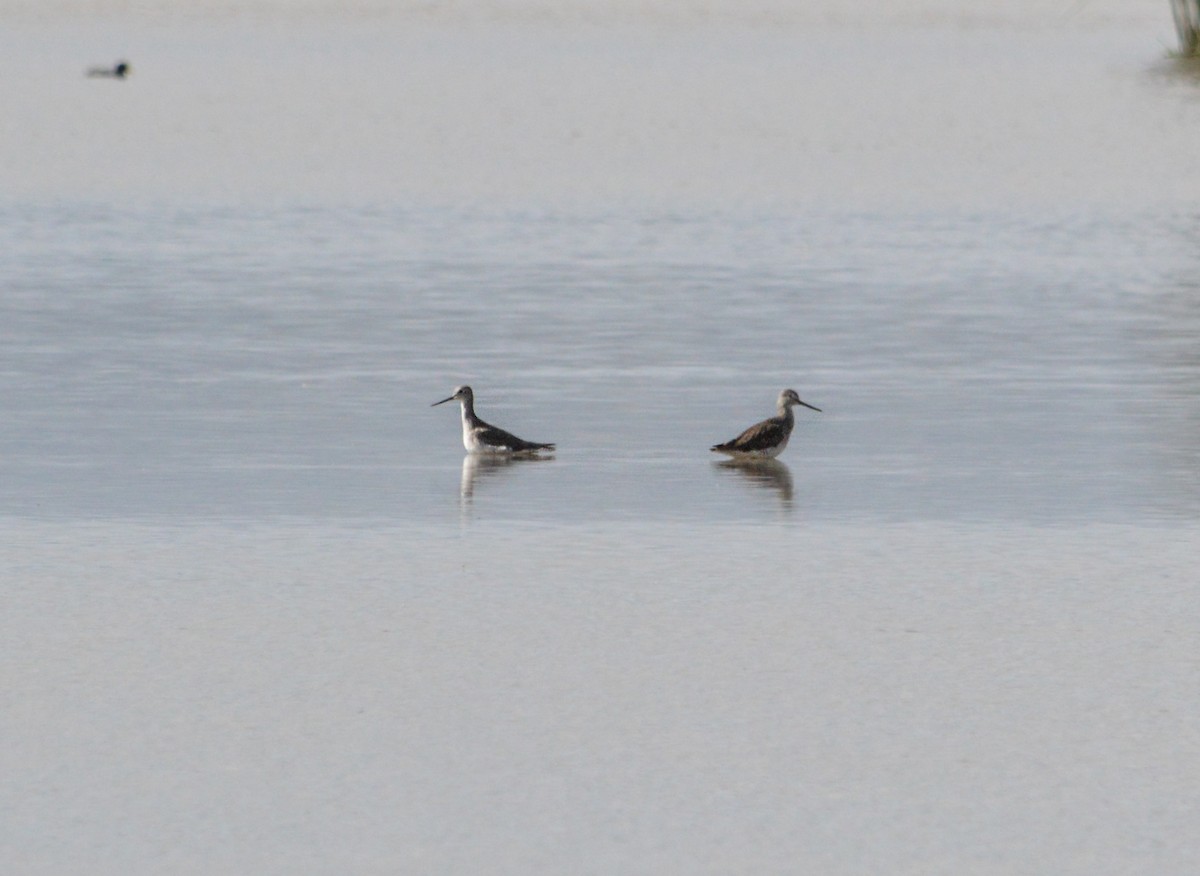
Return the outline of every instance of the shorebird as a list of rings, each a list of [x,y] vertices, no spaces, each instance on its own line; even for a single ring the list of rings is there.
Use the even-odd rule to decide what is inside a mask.
[[[737,459],[764,459],[777,457],[786,447],[794,426],[794,418],[791,407],[798,404],[819,412],[821,410],[801,400],[793,389],[784,389],[777,399],[777,415],[752,426],[730,441],[710,447],[711,451],[726,454]]]
[[[456,400],[460,402],[461,410],[464,446],[468,453],[521,454],[534,454],[542,450],[551,451],[555,450],[555,444],[525,441],[499,428],[486,423],[475,414],[473,404],[473,392],[470,386],[463,385],[457,387],[451,396],[431,405],[435,406]]]

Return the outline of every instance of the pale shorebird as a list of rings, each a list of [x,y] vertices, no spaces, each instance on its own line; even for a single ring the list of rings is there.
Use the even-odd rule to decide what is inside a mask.
[[[521,454],[534,454],[542,450],[551,451],[555,450],[555,444],[525,441],[499,428],[486,423],[475,414],[473,406],[473,392],[470,386],[463,385],[456,388],[451,396],[431,405],[435,406],[456,400],[460,402],[463,434],[463,444],[468,453]]]
[[[798,404],[819,412],[821,410],[801,400],[793,389],[784,389],[777,399],[777,415],[752,426],[730,441],[712,446],[711,451],[726,454],[737,459],[767,459],[777,457],[786,447],[794,426],[794,418],[791,407]]]

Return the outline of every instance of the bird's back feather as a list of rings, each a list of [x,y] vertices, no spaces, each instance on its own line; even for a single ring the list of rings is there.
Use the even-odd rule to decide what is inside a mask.
[[[537,450],[555,450],[555,443],[542,443],[526,441],[504,430],[479,420],[473,431],[476,439],[481,446],[485,448],[505,449],[511,452],[525,452]]]
[[[789,437],[790,431],[787,421],[780,418],[772,418],[756,424],[748,428],[735,438],[722,444],[714,445],[711,450],[717,452],[726,452],[749,453],[766,451],[776,447],[785,441]]]

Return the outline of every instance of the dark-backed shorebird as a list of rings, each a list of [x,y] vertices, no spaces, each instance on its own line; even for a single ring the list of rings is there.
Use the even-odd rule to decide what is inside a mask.
[[[730,441],[712,446],[711,451],[726,454],[734,458],[751,459],[773,458],[779,455],[787,445],[794,426],[794,418],[791,408],[795,405],[801,405],[819,412],[821,410],[801,400],[793,389],[785,389],[780,394],[777,401],[777,415],[752,426]]]
[[[525,455],[534,454],[542,450],[553,451],[556,444],[531,442],[519,438],[499,428],[486,423],[475,414],[473,405],[474,399],[471,387],[463,385],[456,388],[451,396],[431,405],[435,406],[456,400],[461,403],[461,410],[464,446],[468,453],[521,454]]]

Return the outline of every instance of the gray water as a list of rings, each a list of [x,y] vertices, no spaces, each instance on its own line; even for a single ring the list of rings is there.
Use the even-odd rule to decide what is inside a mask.
[[[444,872],[1193,873],[1197,865],[1196,553],[1200,528],[1200,180],[1193,170],[1200,74],[1171,55],[1170,9],[1157,3],[1020,4],[986,12],[915,0],[875,17],[849,4],[483,4],[467,7],[262,2],[190,7],[2,3],[5,124],[0,130],[0,558],[3,575],[0,858],[9,872]],[[706,449],[766,415],[786,385],[813,404],[777,464],[725,466]],[[429,406],[469,382],[485,419],[560,449],[548,460],[464,459],[454,406]],[[86,79],[84,69],[127,56],[129,81]]]

